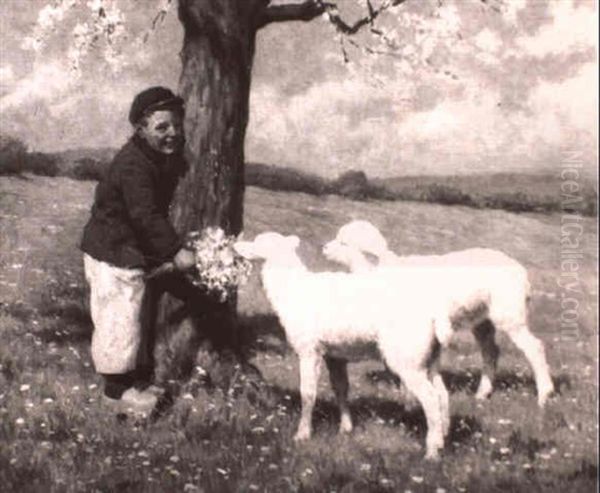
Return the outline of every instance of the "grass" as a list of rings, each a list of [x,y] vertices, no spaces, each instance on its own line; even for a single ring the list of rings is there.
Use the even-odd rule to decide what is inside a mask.
[[[0,483],[4,491],[272,491],[345,492],[381,491],[592,492],[597,488],[597,231],[594,219],[584,219],[583,257],[579,272],[578,330],[568,334],[560,328],[561,296],[565,291],[556,284],[561,272],[560,215],[522,214],[418,203],[354,202],[338,197],[275,192],[249,188],[246,195],[246,236],[267,230],[298,234],[302,238],[301,257],[315,270],[332,268],[317,251],[347,219],[365,217],[382,229],[397,253],[434,253],[475,246],[499,247],[525,264],[531,273],[534,292],[531,326],[545,343],[552,372],[560,392],[543,412],[538,412],[530,369],[520,353],[504,337],[498,337],[502,352],[495,394],[486,402],[476,402],[473,395],[479,376],[480,361],[470,335],[461,335],[443,356],[444,377],[451,393],[452,430],[442,461],[434,465],[423,461],[424,418],[420,408],[398,390],[377,361],[350,365],[352,415],[357,429],[349,436],[336,435],[337,413],[325,374],[321,377],[315,419],[316,436],[303,445],[292,441],[299,414],[297,359],[288,349],[255,276],[240,294],[240,309],[243,325],[255,334],[253,362],[262,370],[271,392],[268,398],[254,399],[252,395],[205,390],[194,375],[173,407],[156,421],[135,423],[110,414],[101,402],[100,381],[92,369],[88,346],[92,328],[87,312],[85,285],[77,242],[92,200],[93,184],[62,178],[33,177],[26,179],[0,177],[0,301]]]

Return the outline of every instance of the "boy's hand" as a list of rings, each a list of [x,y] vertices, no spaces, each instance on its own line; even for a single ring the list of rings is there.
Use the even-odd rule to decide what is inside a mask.
[[[189,249],[181,248],[177,253],[173,259],[173,262],[177,270],[183,271],[187,270],[191,268],[195,265],[195,257],[192,251],[188,250]]]

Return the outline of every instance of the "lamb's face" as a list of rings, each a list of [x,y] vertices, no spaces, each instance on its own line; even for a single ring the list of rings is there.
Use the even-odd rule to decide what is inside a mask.
[[[235,243],[234,248],[238,253],[248,259],[265,259],[276,258],[293,255],[299,244],[299,238],[296,236],[284,236],[275,232],[268,232],[257,235],[252,242],[244,241],[239,241]]]
[[[374,255],[378,257],[388,250],[388,246],[387,241],[376,227],[368,221],[360,220],[356,220],[348,223],[341,227],[338,232],[336,238],[341,243],[353,247],[361,251]]]
[[[322,250],[325,257],[330,260],[341,264],[351,268],[356,262],[361,260],[360,257],[364,260],[362,253],[352,246],[347,245],[336,239],[335,239],[325,244]]]

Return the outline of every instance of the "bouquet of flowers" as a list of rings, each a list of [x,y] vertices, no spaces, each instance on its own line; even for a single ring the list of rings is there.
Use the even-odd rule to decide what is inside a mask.
[[[185,274],[193,284],[217,295],[222,303],[227,300],[234,288],[246,282],[250,275],[252,268],[251,262],[240,255],[234,250],[233,245],[238,239],[234,236],[227,236],[221,228],[209,227],[201,231],[189,233],[186,239],[185,246],[195,254],[196,266],[190,271]]]
[[[221,302],[225,302],[233,292],[236,287],[246,282],[250,275],[252,268],[251,262],[240,255],[234,250],[233,245],[238,239],[234,236],[227,236],[221,228],[213,227],[208,227],[201,231],[190,232],[187,236],[185,242],[185,247],[193,252],[195,257],[195,266],[184,274],[191,283],[218,297]],[[147,279],[157,277],[165,273],[174,271],[175,265],[170,262],[157,268],[147,275]]]

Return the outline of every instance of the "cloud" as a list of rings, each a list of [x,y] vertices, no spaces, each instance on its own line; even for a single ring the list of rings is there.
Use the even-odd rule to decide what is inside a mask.
[[[9,91],[0,98],[0,111],[4,112],[25,105],[42,102],[51,104],[55,101],[62,99],[67,91],[72,87],[74,81],[70,78],[68,70],[61,62],[49,62],[39,63],[31,73],[21,79],[15,80],[14,75],[8,83],[9,87]]]
[[[394,91],[379,91],[362,81],[350,78],[318,84],[292,97],[286,97],[273,85],[255,86],[251,107],[252,118],[248,138],[247,156],[251,159],[299,168],[331,177],[349,169],[362,169],[372,176],[391,176],[401,174],[445,174],[496,171],[534,170],[553,167],[553,159],[562,149],[575,147],[585,150],[593,164],[598,130],[597,119],[597,78],[595,61],[583,65],[569,77],[551,81],[540,79],[523,95],[518,109],[502,105],[504,87],[500,84],[494,87],[471,82],[462,86],[464,90],[433,99],[433,105],[421,106],[404,102],[402,97],[394,98]],[[415,96],[424,89],[415,89]]]
[[[540,84],[535,88],[530,97],[531,109],[537,117],[538,121],[547,122],[544,132],[548,139],[552,138],[563,146],[576,145],[576,142],[568,142],[569,137],[575,132],[587,135],[586,140],[596,140],[598,136],[598,96],[598,77],[597,66],[595,62],[591,62],[582,66],[575,76],[561,82],[549,82]]]
[[[549,3],[548,7],[553,19],[551,23],[543,25],[539,30],[531,35],[518,37],[514,43],[527,54],[539,57],[554,54],[561,54],[583,50],[596,45],[597,35],[597,19],[595,2],[587,0],[576,2],[572,0],[562,0]]]
[[[14,71],[11,65],[8,65],[0,67],[0,84],[9,84],[13,82],[14,78]]]
[[[6,65],[0,67],[0,99],[6,94],[10,91],[13,86],[15,78],[14,71],[12,65]]]
[[[300,166],[313,172],[333,176],[349,168],[357,169],[367,167],[365,151],[378,136],[378,129],[385,129],[390,119],[396,117],[393,98],[378,91],[364,82],[351,79],[315,84],[305,91],[292,96],[285,96],[272,85],[265,84],[255,87],[251,100],[251,118],[248,141],[248,155],[250,159],[274,162],[289,166]],[[370,128],[366,132],[365,125]]]
[[[502,45],[502,42],[498,34],[494,32],[488,28],[484,28],[474,39],[475,45],[481,50],[496,53]]]

